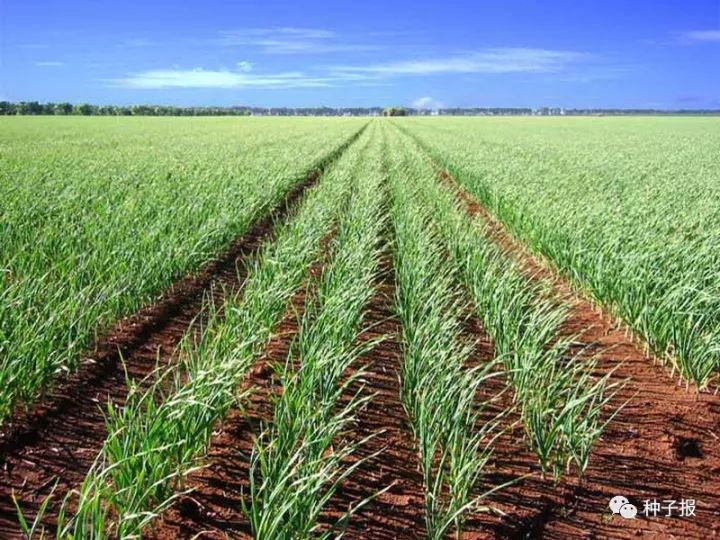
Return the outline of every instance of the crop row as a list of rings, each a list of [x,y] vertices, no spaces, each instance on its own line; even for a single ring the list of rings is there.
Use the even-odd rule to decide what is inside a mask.
[[[491,375],[492,363],[469,369],[466,365],[473,344],[461,336],[465,305],[457,280],[457,273],[445,255],[442,240],[434,222],[432,211],[422,200],[417,180],[403,155],[404,150],[391,135],[388,147],[388,162],[391,196],[391,216],[395,238],[394,264],[397,276],[397,312],[402,323],[404,351],[403,363],[400,372],[402,401],[407,412],[417,445],[425,495],[425,521],[427,538],[442,539],[453,529],[459,537],[466,513],[480,502],[473,491],[482,475],[484,466],[488,459],[497,422],[482,420],[484,404],[475,402],[478,388]]]
[[[250,502],[244,507],[255,538],[330,538],[341,532],[344,521],[365,501],[358,501],[328,529],[321,531],[317,527],[320,513],[337,488],[366,458],[356,458],[350,466],[348,459],[364,441],[353,440],[346,432],[359,411],[372,396],[362,397],[359,390],[353,390],[365,373],[358,360],[374,343],[356,344],[362,324],[364,307],[375,292],[374,284],[378,266],[380,234],[384,225],[383,173],[381,166],[379,139],[375,137],[362,158],[368,165],[355,172],[357,176],[348,210],[331,245],[331,259],[307,297],[298,337],[286,364],[279,369],[282,392],[275,402],[273,417],[256,441],[250,468]]]
[[[693,381],[701,388],[712,383],[720,371],[720,249],[720,213],[718,209],[718,160],[713,150],[720,142],[714,119],[645,119],[559,119],[542,123],[532,119],[491,119],[469,125],[470,120],[450,120],[434,123],[415,120],[404,126],[514,233],[622,319],[688,381]]]

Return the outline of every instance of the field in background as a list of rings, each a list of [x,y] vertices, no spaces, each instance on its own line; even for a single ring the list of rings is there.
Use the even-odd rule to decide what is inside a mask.
[[[715,118],[32,118],[0,118],[0,455],[0,532],[38,537],[43,528],[60,537],[208,537],[307,538],[346,531],[347,538],[574,537],[593,530],[618,539],[642,533],[700,538],[718,524],[720,396],[713,394],[720,369],[720,132]],[[697,516],[665,520],[642,514],[644,500],[697,499]],[[607,503],[615,495],[626,495],[641,513],[633,523],[609,511]]]

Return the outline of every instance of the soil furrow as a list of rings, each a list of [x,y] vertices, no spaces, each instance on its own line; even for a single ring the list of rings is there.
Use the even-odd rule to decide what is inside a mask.
[[[577,347],[596,357],[598,374],[605,374],[614,369],[613,380],[626,382],[612,404],[616,407],[629,400],[627,405],[610,424],[594,449],[584,478],[569,477],[558,485],[540,477],[536,463],[523,441],[522,428],[514,429],[497,442],[490,478],[495,484],[533,472],[532,476],[492,496],[494,505],[507,514],[503,517],[487,514],[483,519],[490,534],[500,538],[627,538],[640,536],[659,538],[701,538],[720,534],[720,396],[685,390],[659,363],[647,357],[641,345],[628,334],[625,326],[603,314],[544,262],[535,257],[444,171],[439,176],[455,189],[471,215],[481,218],[488,224],[490,238],[519,260],[526,275],[548,280],[571,308],[562,334],[576,337]],[[622,494],[638,507],[638,519],[629,520],[609,512],[609,499]],[[676,501],[673,517],[665,517],[666,508],[654,518],[643,515],[644,500]],[[695,516],[679,517],[681,499],[695,500]]]
[[[379,280],[375,294],[367,307],[364,324],[367,329],[358,338],[362,342],[383,338],[359,363],[367,368],[361,382],[363,395],[373,395],[367,406],[359,414],[349,433],[349,438],[356,441],[375,435],[352,456],[354,460],[367,458],[343,484],[329,502],[324,517],[329,524],[341,517],[342,513],[366,499],[372,499],[350,518],[344,539],[414,539],[424,537],[424,493],[417,452],[405,410],[400,399],[399,373],[402,361],[402,331],[400,322],[394,312],[395,290],[395,274],[390,254],[385,252],[381,258]]]
[[[17,517],[11,494],[15,494],[26,515],[34,515],[38,505],[49,492],[57,478],[59,493],[64,493],[81,481],[101,448],[106,436],[103,408],[109,402],[122,404],[127,394],[125,368],[131,377],[138,379],[151,374],[157,362],[166,363],[195,318],[202,312],[203,302],[209,297],[219,305],[225,296],[240,291],[246,276],[244,261],[252,259],[263,242],[272,237],[279,221],[283,220],[308,188],[317,182],[321,171],[315,170],[288,192],[283,200],[266,216],[254,224],[249,231],[234,241],[226,252],[195,275],[183,279],[173,285],[157,303],[120,322],[97,343],[92,359],[77,372],[55,388],[52,393],[30,411],[17,418],[11,430],[0,439],[0,536],[7,537],[18,533]]]
[[[263,424],[273,419],[273,397],[283,391],[274,368],[284,365],[291,353],[292,346],[299,332],[299,325],[304,313],[306,300],[327,262],[328,247],[336,233],[334,229],[322,241],[321,255],[311,266],[308,277],[302,287],[294,294],[283,320],[275,330],[265,352],[255,363],[242,387],[252,389],[244,408],[233,407],[212,439],[208,453],[204,460],[205,467],[189,476],[185,488],[194,490],[169,508],[148,535],[157,540],[174,540],[178,538],[252,538],[250,526],[242,511],[243,498],[249,493],[249,465],[255,439],[260,433]]]

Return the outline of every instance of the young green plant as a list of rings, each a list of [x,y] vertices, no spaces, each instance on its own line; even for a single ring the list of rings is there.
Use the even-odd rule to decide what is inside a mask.
[[[309,289],[298,337],[286,364],[279,368],[282,393],[276,398],[273,417],[256,441],[251,461],[250,500],[243,508],[251,524],[254,537],[260,539],[283,538],[331,538],[340,533],[343,524],[364,501],[358,501],[331,529],[319,530],[318,519],[323,507],[339,486],[367,458],[357,459],[349,466],[347,460],[365,441],[354,441],[345,433],[360,409],[370,397],[361,397],[360,391],[351,389],[364,374],[359,362],[360,355],[372,347],[373,343],[356,344],[362,324],[364,307],[375,292],[374,284],[378,266],[380,236],[384,225],[383,172],[380,167],[380,148],[376,138],[362,161],[368,165],[357,169],[352,201],[332,244],[331,259],[315,286]]]

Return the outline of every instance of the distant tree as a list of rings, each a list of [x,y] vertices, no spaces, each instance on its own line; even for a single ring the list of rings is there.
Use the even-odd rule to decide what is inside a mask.
[[[148,106],[144,105],[134,105],[131,107],[132,113],[132,115],[138,116],[147,115],[151,115],[152,113],[152,108]]]
[[[40,103],[36,101],[30,102],[19,102],[16,107],[16,114],[23,115],[35,115],[40,114],[44,111],[44,107]]]
[[[54,113],[61,115],[68,115],[72,114],[73,110],[73,104],[66,102],[56,104]]]
[[[383,116],[406,116],[407,112],[405,108],[399,107],[394,107],[396,106],[392,107],[389,107],[383,110]]]
[[[96,114],[98,107],[87,103],[82,103],[84,104],[79,104],[74,106],[73,112],[74,114],[88,116]]]
[[[7,101],[0,101],[0,115],[11,115],[16,114],[16,106],[14,103]]]

